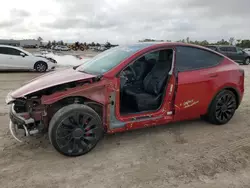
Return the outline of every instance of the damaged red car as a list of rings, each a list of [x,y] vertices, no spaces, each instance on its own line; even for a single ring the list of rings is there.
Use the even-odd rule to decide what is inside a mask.
[[[42,75],[9,94],[6,98],[6,103],[10,105],[10,131],[19,142],[21,130],[27,137],[48,132],[50,142],[58,152],[67,156],[77,156],[85,154],[92,150],[105,133],[113,133],[142,128],[167,124],[171,122],[193,119],[202,117],[213,124],[221,125],[227,123],[233,116],[243,97],[244,89],[244,70],[240,68],[238,64],[223,55],[209,49],[193,45],[178,43],[136,43],[138,44],[118,46],[103,52],[87,62],[79,66]]]

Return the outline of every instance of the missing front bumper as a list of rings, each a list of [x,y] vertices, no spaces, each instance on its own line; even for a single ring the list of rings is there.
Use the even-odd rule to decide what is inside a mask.
[[[16,104],[11,104],[10,108],[9,117],[10,117],[9,128],[12,135],[18,142],[22,142],[22,138],[25,136],[29,136],[30,135],[28,130],[26,126],[27,125],[35,122],[33,118],[26,119],[21,116],[20,114],[16,113],[14,106]]]

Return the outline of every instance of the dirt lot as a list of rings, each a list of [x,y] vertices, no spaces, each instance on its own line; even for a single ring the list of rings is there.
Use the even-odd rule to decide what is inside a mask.
[[[8,122],[7,107],[4,102],[5,97],[9,91],[20,86],[24,82],[39,75],[35,73],[0,73],[0,120],[1,124],[0,129],[0,187],[61,187],[92,187],[96,188],[105,187],[110,188],[141,187],[145,188],[150,187],[160,187],[164,188],[171,187],[219,188],[250,187],[250,94],[249,75],[250,67],[242,66],[246,70],[245,95],[242,104],[231,121],[227,125],[221,126],[216,126],[205,123],[200,120],[177,123],[159,127],[146,129],[109,136],[105,137],[94,150],[87,155],[75,158],[67,158],[57,153],[48,142],[47,136],[38,139],[30,140],[29,144],[25,144],[17,143],[11,136],[8,130]]]

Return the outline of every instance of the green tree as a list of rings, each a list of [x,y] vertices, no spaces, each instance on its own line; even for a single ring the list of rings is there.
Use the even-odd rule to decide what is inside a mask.
[[[248,39],[243,39],[245,40],[241,40],[240,43],[237,43],[236,46],[243,48],[250,48],[250,40]]]
[[[51,41],[48,41],[47,45],[46,46],[47,48],[51,48],[52,44],[51,45]]]

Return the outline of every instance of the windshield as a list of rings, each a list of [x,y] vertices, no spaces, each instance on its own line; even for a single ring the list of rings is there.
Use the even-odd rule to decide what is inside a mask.
[[[85,72],[91,74],[100,75],[98,74],[103,74],[110,70],[121,63],[123,60],[129,57],[136,52],[148,46],[153,45],[151,44],[135,44],[137,45],[125,46],[120,46],[112,48],[103,52],[96,56],[92,59],[78,67],[77,70],[81,72]]]

